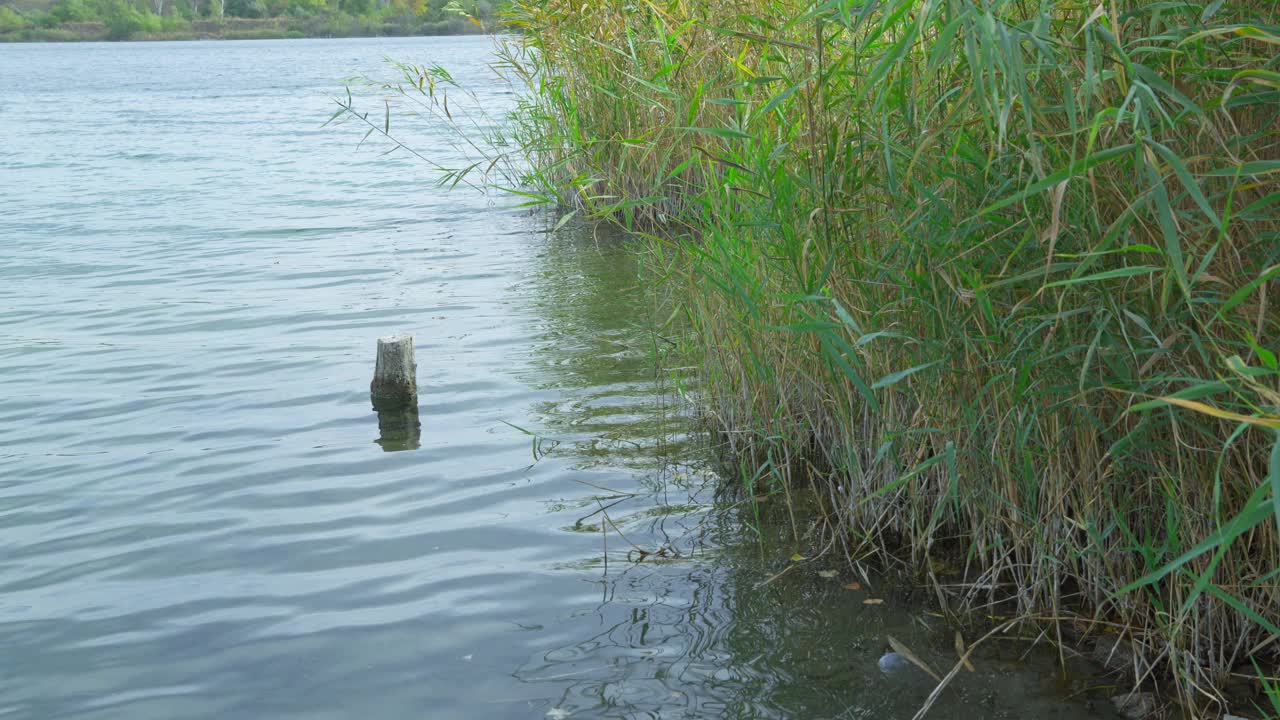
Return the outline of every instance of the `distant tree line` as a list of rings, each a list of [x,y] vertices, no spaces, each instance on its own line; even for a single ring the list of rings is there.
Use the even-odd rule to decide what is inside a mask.
[[[25,40],[123,39],[133,37],[180,37],[221,36],[233,37],[443,34],[479,32],[494,14],[491,0],[57,0],[45,10],[20,11],[8,6],[0,6],[0,39]],[[245,22],[253,20],[274,22]]]

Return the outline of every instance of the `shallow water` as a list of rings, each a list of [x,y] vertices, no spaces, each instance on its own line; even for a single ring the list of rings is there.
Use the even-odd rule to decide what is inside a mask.
[[[649,323],[663,301],[644,286],[642,266],[619,241],[576,226],[550,234],[545,220],[478,193],[436,191],[430,168],[375,143],[358,146],[359,131],[321,126],[351,72],[387,74],[382,57],[446,64],[494,110],[511,101],[485,70],[490,46],[484,39],[422,39],[0,46],[0,686],[0,718],[164,718],[911,717],[932,685],[910,666],[883,675],[878,662],[892,634],[944,672],[955,661],[942,623],[919,609],[860,603],[868,596],[804,567],[767,583],[797,549],[755,544],[730,511],[714,508],[714,476],[686,414],[651,369]],[[962,674],[929,717],[1103,717],[1085,675],[1064,680],[1051,658],[1012,640],[982,653],[977,674]],[[368,395],[375,337],[401,330],[417,335],[422,429],[418,442],[382,438]],[[408,127],[414,148],[443,161],[457,160],[441,129],[424,120]],[[667,545],[681,556],[637,563],[628,542],[651,551]]]

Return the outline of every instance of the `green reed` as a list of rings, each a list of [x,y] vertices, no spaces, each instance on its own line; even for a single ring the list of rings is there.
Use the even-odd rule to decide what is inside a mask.
[[[1280,314],[1274,306],[1280,278],[1280,9],[1272,2],[929,0],[600,1],[516,0],[507,19],[522,33],[501,47],[502,71],[525,90],[510,127],[487,157],[451,177],[505,168],[512,193],[577,214],[613,219],[645,235],[687,285],[686,309],[703,359],[698,392],[750,494],[814,492],[823,531],[854,553],[909,559],[952,611],[1010,605],[1031,620],[1123,635],[1137,651],[1132,680],[1170,679],[1192,707],[1215,701],[1228,673],[1255,662],[1274,677],[1280,633]]]

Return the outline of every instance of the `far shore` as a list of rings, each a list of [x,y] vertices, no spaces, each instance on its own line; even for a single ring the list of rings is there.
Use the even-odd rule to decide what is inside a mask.
[[[470,23],[417,23],[385,22],[374,19],[341,17],[300,18],[290,17],[256,19],[232,18],[193,21],[172,29],[123,34],[113,33],[106,23],[94,22],[65,23],[51,28],[32,27],[0,33],[0,43],[92,42],[111,41],[165,41],[244,40],[377,37],[452,36],[486,34]]]

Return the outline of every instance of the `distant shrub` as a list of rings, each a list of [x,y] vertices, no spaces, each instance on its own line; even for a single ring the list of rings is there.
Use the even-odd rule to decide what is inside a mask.
[[[27,26],[26,21],[22,15],[7,7],[0,7],[0,33],[13,32],[21,29]]]
[[[133,6],[120,0],[116,0],[107,6],[107,16],[103,19],[108,31],[108,39],[125,39],[139,33],[152,33],[161,31],[161,23],[158,17],[148,12],[141,12]]]
[[[475,32],[476,28],[467,20],[463,18],[451,18],[443,20],[425,22],[418,28],[418,32],[423,35],[449,35]]]
[[[191,32],[192,27],[191,22],[183,16],[177,15],[171,15],[160,18],[160,28],[163,33]]]
[[[64,0],[50,8],[48,15],[58,23],[77,22],[84,22],[98,19],[98,14],[82,0]]]
[[[100,39],[102,36],[87,37],[79,33],[61,28],[52,29],[37,27],[28,27],[4,38],[27,42],[60,42],[90,39]]]
[[[227,0],[226,9],[226,14],[236,17],[257,19],[267,17],[268,13],[266,6],[262,0]]]

